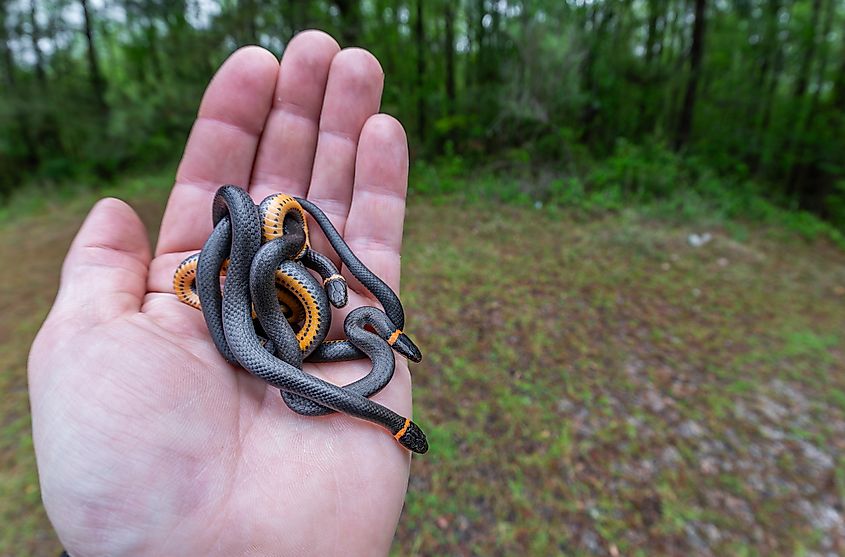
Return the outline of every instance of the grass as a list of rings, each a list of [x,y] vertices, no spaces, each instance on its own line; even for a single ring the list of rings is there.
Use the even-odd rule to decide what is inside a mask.
[[[515,181],[507,206],[490,200],[494,176],[481,176],[473,189],[461,190],[469,181],[454,176],[439,193],[424,184],[429,169],[417,168],[408,214],[403,267],[403,296],[409,317],[408,328],[425,352],[424,363],[414,366],[415,418],[430,436],[431,452],[414,460],[408,495],[393,549],[395,555],[757,555],[845,553],[845,441],[845,254],[823,234],[812,237],[765,222],[742,222],[740,239],[730,219],[682,221],[647,210],[567,208],[543,201]],[[0,438],[0,555],[51,555],[58,546],[40,504],[29,429],[25,372],[26,350],[52,300],[62,254],[98,190],[57,202],[23,198],[1,218],[0,257],[16,263],[22,273],[6,276],[0,304],[1,421]],[[132,178],[111,191],[132,201],[152,227],[159,218],[169,180],[165,175]],[[709,230],[715,238],[698,249],[687,244],[688,233]]]

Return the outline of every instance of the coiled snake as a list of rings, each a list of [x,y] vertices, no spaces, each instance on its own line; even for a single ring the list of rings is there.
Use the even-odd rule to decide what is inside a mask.
[[[420,351],[404,332],[404,311],[397,295],[357,258],[323,212],[310,201],[281,194],[269,196],[257,208],[245,190],[225,184],[215,194],[212,212],[214,227],[201,252],[184,259],[174,274],[174,289],[180,300],[202,311],[214,345],[226,359],[281,390],[284,401],[294,412],[313,417],[338,411],[385,427],[404,448],[424,454],[429,448],[424,433],[414,422],[367,398],[380,391],[392,379],[394,368],[393,349],[415,362],[422,360]],[[384,306],[384,311],[367,306],[353,310],[344,321],[345,340],[325,340],[331,324],[331,306],[343,307],[347,300],[347,284],[330,259],[309,247],[306,211],[315,219],[346,268]],[[365,358],[372,360],[372,369],[365,377],[341,388],[302,371],[302,361],[327,362]],[[323,280],[322,285],[305,267],[315,270]],[[221,293],[221,276],[225,276]]]

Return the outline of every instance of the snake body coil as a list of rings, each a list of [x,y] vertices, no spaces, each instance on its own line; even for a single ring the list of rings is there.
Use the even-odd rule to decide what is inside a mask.
[[[297,413],[315,417],[337,411],[383,426],[407,449],[423,454],[429,449],[424,433],[414,422],[367,398],[379,391],[393,378],[395,349],[415,362],[422,357],[416,345],[400,330],[404,327],[404,312],[396,294],[358,260],[322,212],[310,202],[285,196],[271,196],[257,208],[244,190],[227,184],[217,191],[213,205],[214,228],[200,253],[183,261],[174,275],[174,286],[180,300],[202,310],[212,341],[225,358],[281,390],[286,404]],[[331,260],[310,248],[304,209],[314,218],[349,271],[383,304],[385,312],[368,306],[351,311],[344,323],[345,340],[325,341],[331,321],[331,306],[340,307],[346,304],[346,285]],[[367,357],[373,361],[369,375],[342,388],[303,372],[302,361],[335,361]],[[295,332],[287,316],[305,315]],[[320,274],[323,285],[306,270],[306,265]],[[226,272],[221,293],[220,276]]]

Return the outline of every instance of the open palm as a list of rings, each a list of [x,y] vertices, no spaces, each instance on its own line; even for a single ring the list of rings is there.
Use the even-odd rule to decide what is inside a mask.
[[[269,52],[256,47],[240,49],[228,59],[208,86],[187,145],[161,227],[156,254],[152,257],[142,222],[126,204],[112,199],[100,201],[92,210],[66,256],[58,298],[30,353],[30,391],[35,445],[44,504],[60,538],[72,556],[325,555],[387,554],[400,512],[408,479],[409,455],[384,429],[347,416],[303,417],[290,412],[275,389],[225,362],[212,344],[200,312],[178,302],[170,287],[173,270],[184,257],[199,250],[211,229],[210,207],[215,190],[225,182],[244,186],[256,202],[277,190],[311,199],[327,213],[352,248],[369,267],[397,291],[408,156],[404,130],[396,120],[378,113],[383,77],[374,56],[359,49],[341,50],[329,36],[315,31],[299,34],[287,47],[280,66]],[[398,357],[395,379],[373,399],[404,415],[411,415],[410,377],[405,359]],[[305,367],[312,373],[338,384],[350,383],[369,370],[369,361]],[[317,250],[332,254],[325,239],[316,235],[312,242]],[[373,302],[352,294],[349,307]]]

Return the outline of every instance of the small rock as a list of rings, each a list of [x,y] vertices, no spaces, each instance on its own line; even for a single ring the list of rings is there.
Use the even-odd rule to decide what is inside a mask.
[[[646,407],[650,409],[652,412],[659,413],[663,411],[667,407],[663,399],[658,392],[653,389],[648,389],[644,396],[644,400]]]
[[[766,483],[760,474],[754,471],[752,471],[744,476],[745,480],[745,484],[753,491],[759,493],[765,493],[768,491],[768,487]]]
[[[788,409],[770,398],[761,395],[759,398],[761,412],[772,421],[778,422],[788,415]]]
[[[743,499],[737,497],[722,491],[708,491],[705,495],[708,501],[709,506],[720,509],[720,513],[727,516],[731,516],[738,520],[744,526],[750,526],[755,524],[755,516],[749,503]]]
[[[650,459],[644,459],[639,462],[638,466],[635,467],[634,472],[635,479],[642,482],[650,481],[653,477],[655,473],[655,465]]]
[[[839,511],[832,506],[825,504],[814,504],[807,500],[803,500],[798,503],[799,510],[805,517],[813,528],[834,537],[845,537],[845,519]]]
[[[686,537],[691,546],[699,553],[709,553],[710,547],[708,543],[699,533],[694,523],[691,522],[686,524],[684,528],[686,535]]]
[[[719,467],[718,460],[713,457],[706,457],[701,460],[700,464],[700,468],[701,472],[705,475],[714,475],[719,472]]]
[[[700,235],[695,233],[688,235],[688,243],[693,247],[698,248],[704,246],[712,240],[712,235],[709,233],[704,233]]]
[[[584,530],[580,536],[580,540],[582,547],[592,554],[597,554],[601,553],[601,545],[598,537],[592,530]]]
[[[700,438],[705,432],[704,428],[696,422],[692,420],[687,420],[679,426],[678,431],[679,435],[685,438]]]
[[[671,467],[676,465],[682,462],[682,457],[679,451],[673,446],[670,446],[663,449],[660,456],[660,460],[663,465]]]
[[[818,528],[829,531],[838,531],[845,532],[845,523],[842,516],[834,507],[826,505],[822,505],[817,508],[816,519],[813,524]]]
[[[560,398],[557,402],[556,406],[558,411],[562,413],[568,413],[572,410],[574,406],[572,402],[564,398]]]
[[[746,406],[744,402],[740,401],[734,405],[734,413],[737,418],[743,421],[748,422],[755,423],[759,421],[758,418],[753,411],[752,411]]]
[[[719,529],[714,525],[709,523],[705,523],[701,525],[701,529],[707,538],[711,545],[715,545],[722,541],[722,535]]]
[[[784,440],[786,438],[786,434],[783,431],[763,425],[759,427],[760,433],[765,437],[771,440],[780,441]]]
[[[640,374],[641,375],[644,368],[645,367],[643,362],[637,359],[628,360],[625,364],[625,371],[627,375],[633,378],[637,378]]]
[[[826,480],[828,475],[833,472],[834,462],[834,458],[824,452],[814,445],[804,440],[798,442],[801,448],[804,458],[809,465],[809,470],[816,478],[822,481]]]

